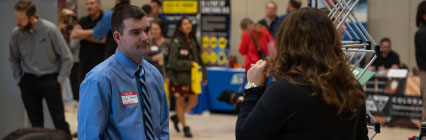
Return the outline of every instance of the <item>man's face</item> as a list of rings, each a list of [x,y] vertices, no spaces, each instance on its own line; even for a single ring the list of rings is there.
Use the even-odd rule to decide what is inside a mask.
[[[277,10],[276,6],[272,3],[267,3],[265,11],[266,11],[266,16],[269,17],[276,16]]]
[[[28,17],[25,12],[26,11],[20,11],[14,10],[14,14],[17,26],[18,26],[21,31],[29,31],[29,30],[31,27],[30,21]]]
[[[86,0],[86,7],[89,15],[95,14],[99,12],[100,12],[101,7],[100,3],[99,3],[95,0]]]
[[[390,53],[391,49],[391,45],[390,42],[386,41],[381,43],[381,48],[382,54],[386,54]]]
[[[158,15],[160,12],[160,7],[156,2],[152,2],[150,3],[151,11],[152,15]]]
[[[139,19],[128,18],[123,21],[123,30],[121,35],[118,31],[114,31],[114,37],[121,51],[127,56],[131,58],[136,58],[134,59],[140,58],[149,52],[149,48],[151,44],[152,37],[150,31],[150,26],[146,15],[143,18]]]

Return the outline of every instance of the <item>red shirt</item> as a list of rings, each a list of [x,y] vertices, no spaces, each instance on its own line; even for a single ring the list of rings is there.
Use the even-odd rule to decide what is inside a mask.
[[[257,53],[257,48],[253,41],[249,31],[248,30],[244,30],[242,36],[241,42],[240,44],[239,51],[241,55],[246,55],[244,65],[246,72],[251,66],[251,64],[255,64],[260,58],[258,52]],[[253,37],[257,39],[257,43],[258,43],[261,50],[265,56],[268,56],[269,54],[267,46],[268,42],[273,41],[273,37],[265,27],[261,27],[259,31],[260,31],[260,36],[258,37],[257,33],[253,32],[252,31]]]

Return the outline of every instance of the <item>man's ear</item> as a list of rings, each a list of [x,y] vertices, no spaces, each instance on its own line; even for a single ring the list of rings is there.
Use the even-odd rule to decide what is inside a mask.
[[[118,31],[114,31],[113,33],[113,37],[116,43],[119,44],[120,40],[121,40],[120,37],[120,33]]]

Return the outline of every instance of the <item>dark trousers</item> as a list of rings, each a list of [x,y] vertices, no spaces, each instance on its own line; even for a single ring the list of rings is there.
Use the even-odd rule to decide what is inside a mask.
[[[24,74],[19,83],[20,90],[21,88],[23,102],[29,118],[32,127],[44,127],[43,108],[42,102],[43,98],[45,99],[55,127],[57,129],[65,131],[68,134],[70,134],[70,130],[69,125],[65,120],[64,109],[64,105],[62,99],[60,84],[57,82],[57,78],[58,74],[52,74],[46,75],[39,77],[34,75],[28,74]]]
[[[76,101],[79,101],[79,89],[81,81],[81,76],[79,75],[81,75],[79,63],[74,63],[71,71],[70,79],[71,87],[73,95],[73,99]]]

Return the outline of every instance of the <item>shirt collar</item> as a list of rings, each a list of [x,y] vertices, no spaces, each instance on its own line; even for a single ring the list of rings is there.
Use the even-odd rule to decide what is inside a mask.
[[[138,67],[138,65],[133,62],[130,58],[125,55],[117,48],[115,54],[115,59],[118,61],[120,65],[122,65],[125,70],[129,76],[133,78],[135,75],[137,71]],[[143,66],[143,59],[139,65]]]
[[[42,19],[41,18],[37,16],[36,18],[38,19],[36,23],[35,23],[33,28],[31,29],[30,29],[29,33],[33,34],[33,33],[41,28],[41,23],[42,25],[41,21]]]

